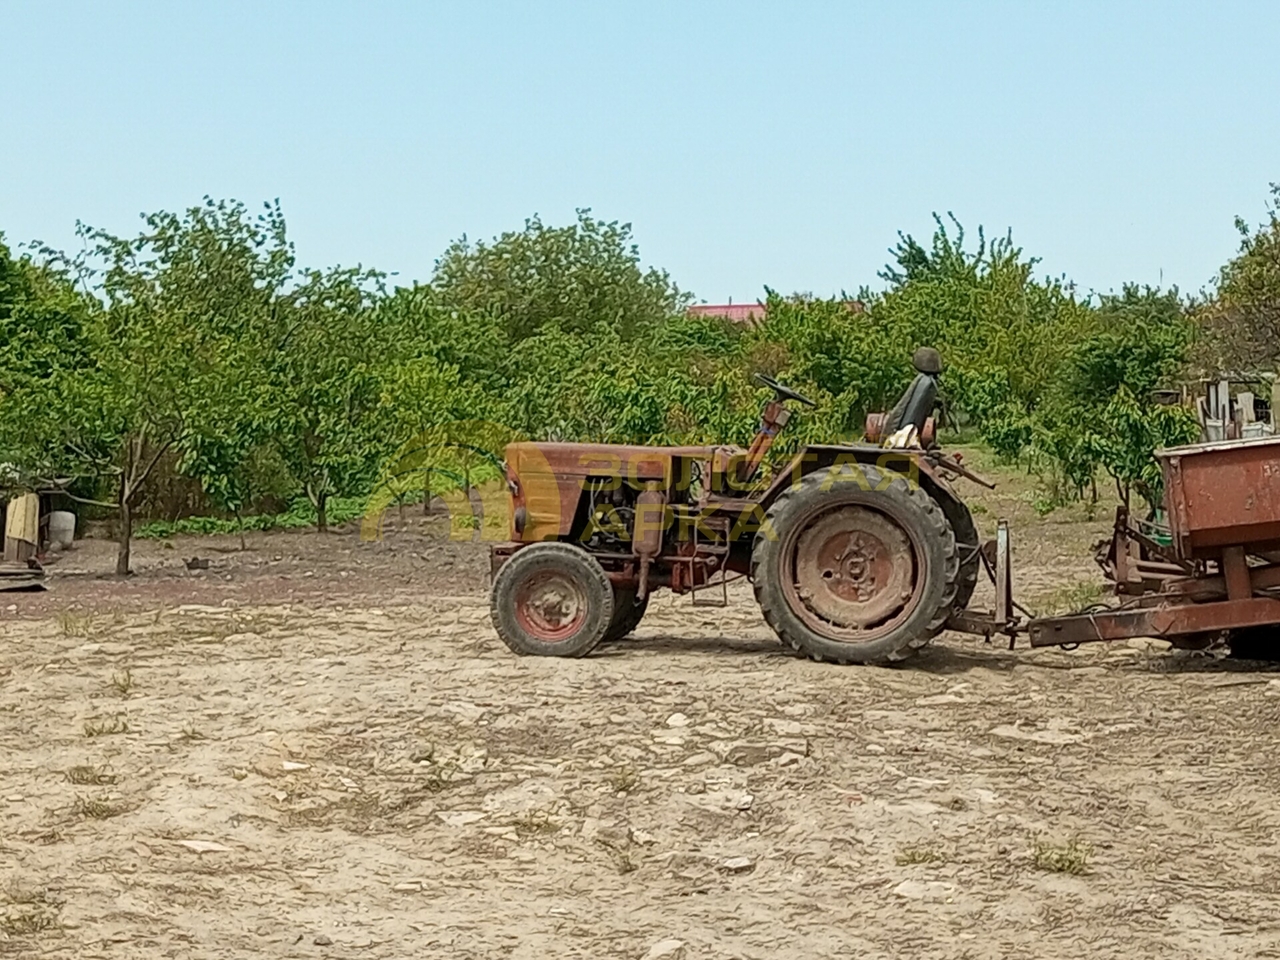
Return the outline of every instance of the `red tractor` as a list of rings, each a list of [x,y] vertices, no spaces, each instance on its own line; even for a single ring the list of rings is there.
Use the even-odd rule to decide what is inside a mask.
[[[728,581],[746,575],[768,623],[784,642],[813,659],[843,663],[884,663],[901,660],[929,642],[969,602],[980,568],[978,536],[970,512],[949,486],[949,478],[973,475],[934,444],[932,414],[941,366],[936,351],[923,347],[914,358],[918,376],[890,414],[868,417],[867,440],[851,445],[807,445],[766,484],[757,478],[767,452],[791,416],[786,403],[814,404],[794,390],[767,377],[756,378],[773,391],[750,449],[727,446],[657,447],[576,443],[512,443],[505,449],[506,473],[510,493],[511,541],[493,546],[491,615],[499,636],[515,653],[577,657],[634,630],[656,588],[691,594],[694,604],[724,605]]]

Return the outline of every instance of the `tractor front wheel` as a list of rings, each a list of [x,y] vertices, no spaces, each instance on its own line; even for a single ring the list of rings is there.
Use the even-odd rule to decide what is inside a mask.
[[[938,504],[917,483],[867,464],[853,463],[835,472],[820,469],[777,497],[754,541],[751,569],[755,593],[767,621],[783,641],[813,659],[846,663],[884,664],[907,658],[941,630],[955,602],[960,563],[953,529]]]
[[[605,636],[614,618],[613,590],[608,576],[595,558],[580,548],[564,543],[547,542],[530,545],[516,551],[500,569],[494,581],[490,599],[491,619],[500,638],[514,652],[524,655],[571,657],[585,657]]]

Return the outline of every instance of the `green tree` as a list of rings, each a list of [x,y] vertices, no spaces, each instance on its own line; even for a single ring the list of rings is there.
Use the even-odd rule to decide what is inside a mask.
[[[527,220],[523,230],[504,233],[492,242],[469,242],[465,237],[452,244],[438,261],[431,282],[444,303],[469,315],[492,313],[501,319],[508,335],[517,341],[549,326],[583,333],[602,321],[614,323],[626,338],[646,325],[658,323],[683,310],[692,299],[678,289],[665,271],[642,267],[630,225],[597,220],[585,209],[578,211],[576,224],[564,227],[547,227],[537,215]]]
[[[1103,296],[1096,312],[1096,329],[1076,339],[1048,388],[1046,398],[1031,418],[1034,446],[1065,484],[1058,495],[1080,496],[1100,467],[1114,480],[1119,497],[1128,506],[1135,491],[1153,508],[1160,505],[1162,493],[1160,470],[1152,452],[1160,447],[1190,442],[1199,434],[1193,413],[1179,406],[1163,406],[1152,394],[1158,387],[1175,382],[1184,368],[1194,340],[1194,327],[1176,290],[1162,291],[1129,285],[1118,295]]]
[[[242,417],[254,408],[252,386],[245,363],[248,332],[261,326],[293,261],[277,206],[253,218],[241,204],[207,202],[182,214],[158,213],[144,217],[145,229],[133,238],[120,238],[100,229],[79,228],[89,253],[75,263],[84,282],[91,283],[98,298],[85,308],[80,327],[85,349],[63,362],[64,327],[47,322],[36,335],[37,355],[47,358],[47,376],[30,379],[6,396],[5,417],[9,433],[40,453],[27,461],[47,480],[66,486],[78,480],[105,486],[118,513],[117,574],[128,574],[135,507],[166,453],[207,466],[218,459],[199,454],[222,435],[240,432]]]
[[[278,333],[268,367],[274,409],[268,424],[273,443],[314,507],[320,532],[328,530],[327,504],[331,497],[357,495],[370,489],[386,444],[380,433],[383,389],[381,350],[392,345],[375,306],[382,290],[382,274],[357,268],[336,268],[326,271],[311,271],[277,303]]]
[[[1280,211],[1280,184],[1272,184],[1266,220],[1254,230],[1241,218],[1235,218],[1240,237],[1239,253],[1220,270],[1214,295],[1201,305],[1198,315],[1208,334],[1204,342],[1204,359],[1207,364],[1220,368],[1247,370],[1280,365]]]

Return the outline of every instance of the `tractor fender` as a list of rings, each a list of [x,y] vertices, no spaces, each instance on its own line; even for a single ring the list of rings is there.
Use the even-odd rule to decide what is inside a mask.
[[[781,492],[815,471],[826,469],[837,469],[844,464],[855,463],[875,465],[883,473],[895,473],[919,484],[941,508],[950,523],[962,552],[968,547],[976,550],[978,534],[970,511],[954,490],[919,450],[901,449],[888,449],[872,444],[852,444],[848,445],[808,445],[792,459],[787,468],[776,476],[762,498],[761,506],[766,511]]]

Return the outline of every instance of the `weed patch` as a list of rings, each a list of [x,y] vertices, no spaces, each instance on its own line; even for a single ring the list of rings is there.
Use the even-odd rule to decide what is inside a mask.
[[[1057,845],[1045,842],[1037,842],[1034,850],[1033,861],[1038,869],[1050,872],[1080,875],[1088,872],[1092,847],[1074,838],[1061,845]]]

